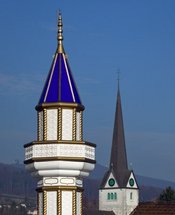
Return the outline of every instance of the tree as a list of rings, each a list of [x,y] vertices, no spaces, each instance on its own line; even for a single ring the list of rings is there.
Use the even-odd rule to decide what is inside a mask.
[[[163,201],[170,202],[175,201],[175,190],[169,186],[170,187],[165,188],[165,190],[163,190],[158,199],[159,201]]]

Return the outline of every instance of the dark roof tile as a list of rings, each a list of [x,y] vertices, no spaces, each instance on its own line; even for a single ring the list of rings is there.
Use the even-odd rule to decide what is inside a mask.
[[[132,215],[175,215],[175,203],[169,203],[155,202],[157,203],[153,202],[148,202],[144,203],[140,203],[131,214]]]
[[[83,213],[83,215],[114,215],[116,214],[112,211],[105,211],[91,210],[84,210]]]

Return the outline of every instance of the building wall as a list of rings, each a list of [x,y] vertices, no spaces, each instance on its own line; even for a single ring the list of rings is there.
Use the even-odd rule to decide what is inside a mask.
[[[99,210],[111,211],[112,210],[114,211],[116,215],[125,215],[125,214],[129,215],[134,208],[138,205],[139,194],[137,189],[121,189],[117,188],[119,189],[104,189],[99,191]]]
[[[136,208],[139,203],[139,190],[137,189],[125,189],[126,197],[127,213],[128,214],[129,214]]]

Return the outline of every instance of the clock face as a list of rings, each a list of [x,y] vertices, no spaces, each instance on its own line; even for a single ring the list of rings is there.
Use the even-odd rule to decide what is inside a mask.
[[[108,182],[109,186],[113,187],[111,186],[114,186],[115,182],[115,181],[112,177],[111,180],[110,178]]]
[[[134,179],[132,177],[129,181],[130,186],[133,187],[135,182],[134,183]]]

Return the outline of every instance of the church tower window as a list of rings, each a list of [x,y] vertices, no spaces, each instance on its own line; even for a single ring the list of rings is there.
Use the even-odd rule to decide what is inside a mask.
[[[117,200],[117,193],[116,192],[114,193],[108,193],[107,196],[107,200]]]
[[[133,198],[133,193],[131,191],[130,196],[130,200],[134,199]]]
[[[117,200],[117,193],[115,191],[114,195],[114,199]]]

